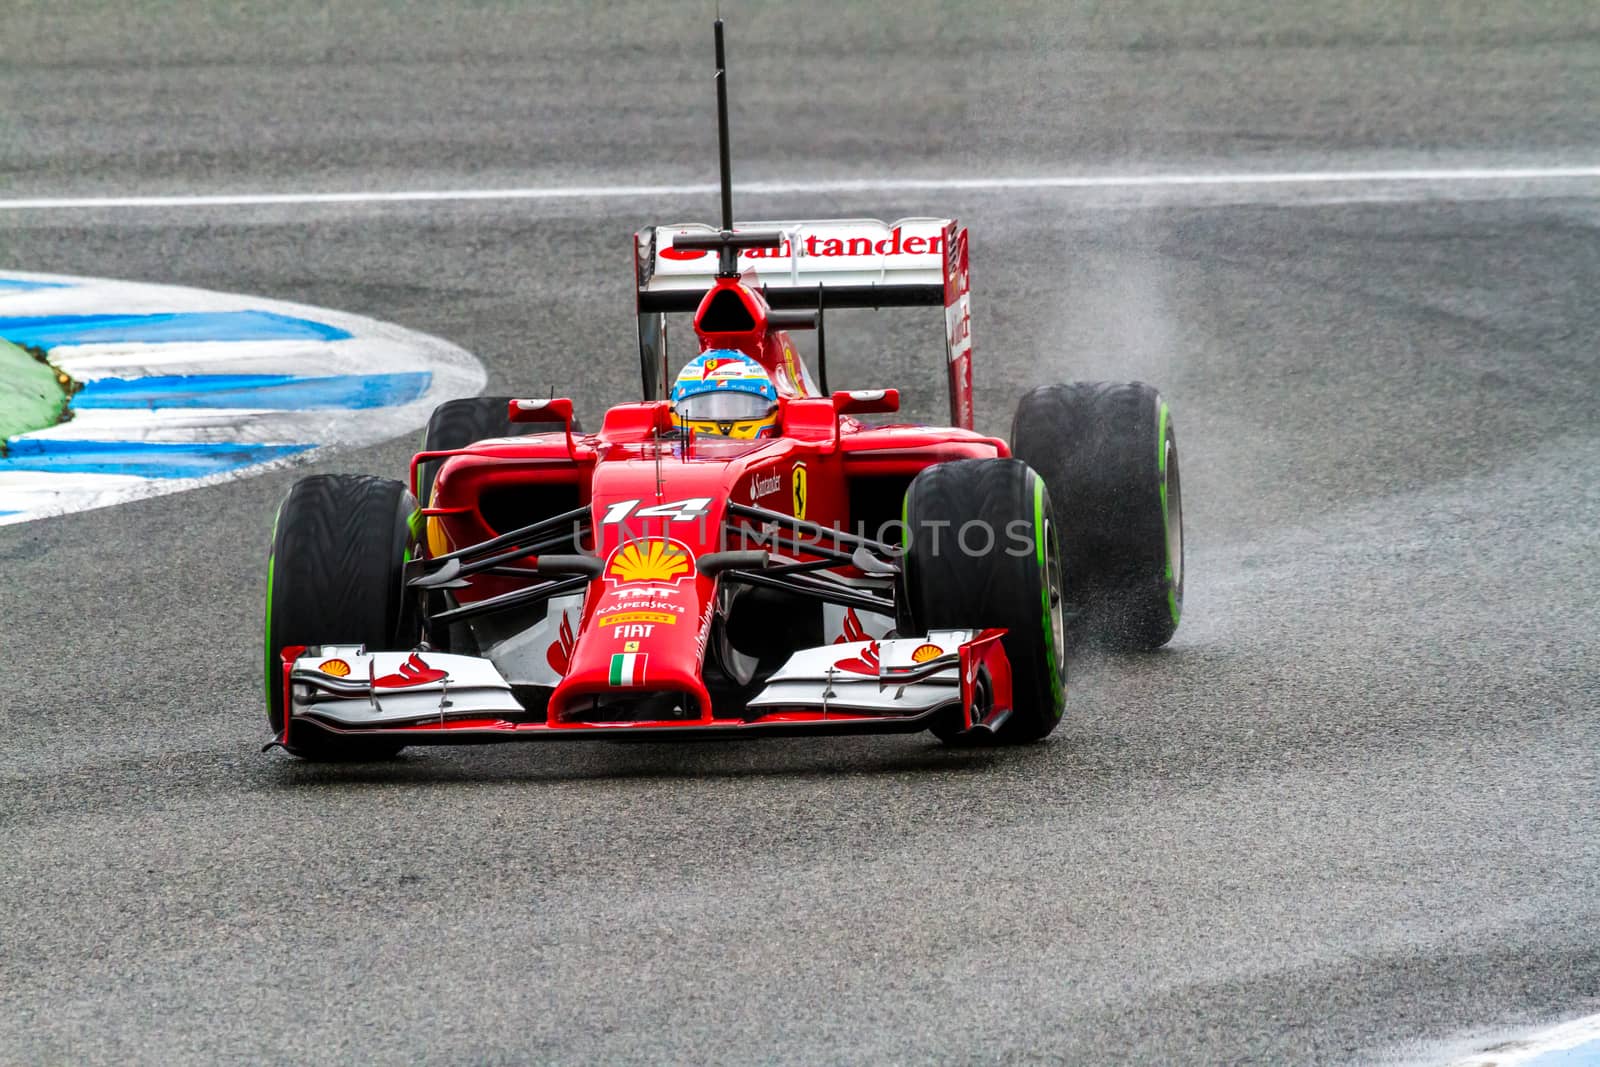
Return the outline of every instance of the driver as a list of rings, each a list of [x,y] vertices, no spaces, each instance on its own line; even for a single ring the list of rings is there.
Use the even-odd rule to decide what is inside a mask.
[[[756,360],[735,349],[712,349],[702,353],[689,362],[678,375],[670,393],[674,425],[697,434],[742,439],[750,439],[776,435],[778,392],[773,380]]]

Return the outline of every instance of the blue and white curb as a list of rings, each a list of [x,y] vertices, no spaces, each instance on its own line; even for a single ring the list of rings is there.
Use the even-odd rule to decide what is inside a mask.
[[[1600,1067],[1600,1015],[1592,1015],[1552,1028],[1540,1031],[1522,1039],[1498,1042],[1492,1047],[1450,1062],[1448,1067]]]
[[[483,368],[468,352],[438,338],[345,312],[235,294],[101,279],[9,272],[0,275],[0,338],[46,350],[51,363],[83,384],[69,405],[73,418],[58,425],[10,437],[0,461],[0,525],[195,488],[306,459],[320,447],[372,444],[423,426],[434,407],[449,399],[477,394],[486,382]]]

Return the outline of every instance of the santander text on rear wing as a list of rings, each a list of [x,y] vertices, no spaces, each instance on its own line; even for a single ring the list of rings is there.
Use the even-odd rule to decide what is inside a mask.
[[[970,297],[967,230],[954,219],[909,218],[890,223],[869,219],[754,222],[739,224],[733,232],[780,232],[784,240],[776,247],[751,247],[738,250],[741,281],[759,291],[771,308],[805,310],[931,306],[944,307],[953,424],[971,428]],[[715,237],[719,231],[702,223],[642,228],[635,236],[635,266],[641,351],[646,366],[658,365],[664,313],[693,312],[718,275],[718,253],[708,248],[674,248],[676,236]]]

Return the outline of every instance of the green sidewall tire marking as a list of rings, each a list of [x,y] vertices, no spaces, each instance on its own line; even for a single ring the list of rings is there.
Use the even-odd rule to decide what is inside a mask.
[[[1044,480],[1035,473],[1033,492],[1034,530],[1037,561],[1041,576],[1042,629],[1046,639],[1045,649],[1050,677],[1054,716],[1060,720],[1064,709],[1064,685],[1055,654],[1055,639],[1054,622],[1050,605],[1049,573],[1046,558],[1046,527],[1044,519]]]
[[[274,687],[272,665],[272,622],[276,535],[282,508],[281,504],[274,518],[269,552],[268,579],[266,598],[264,664],[264,677],[265,694],[270,712]]]
[[[1166,403],[1162,401],[1159,411],[1157,441],[1156,445],[1158,457],[1159,490],[1162,510],[1165,561],[1165,577],[1170,584],[1173,577],[1173,567],[1170,555],[1170,539],[1168,498],[1166,480],[1166,455],[1165,440],[1168,411]]]
[[[1174,562],[1171,557],[1170,518],[1166,478],[1167,460],[1166,435],[1169,412],[1167,402],[1161,401],[1159,410],[1157,443],[1160,498],[1163,523],[1165,566],[1165,578],[1167,586],[1167,603],[1171,619],[1175,625],[1179,622],[1180,610],[1176,595],[1177,586],[1174,580]]]

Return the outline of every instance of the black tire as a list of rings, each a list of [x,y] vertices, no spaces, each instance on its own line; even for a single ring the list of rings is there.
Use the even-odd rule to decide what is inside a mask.
[[[435,408],[425,429],[420,451],[446,451],[464,448],[484,439],[520,436],[560,428],[557,424],[512,422],[509,417],[510,397],[476,396],[447,401]],[[465,623],[430,626],[428,635],[430,642],[443,650],[475,655],[479,649],[471,627]],[[434,484],[442,459],[418,463],[416,470],[417,484],[414,488],[417,500],[426,504],[431,500]],[[430,616],[453,606],[441,592],[429,593],[426,604]],[[582,430],[575,416],[571,427],[574,433]],[[418,535],[422,536],[423,524],[418,522]]]
[[[417,503],[401,482],[360,475],[315,475],[296,481],[280,506],[274,526],[268,576],[265,653],[266,692],[269,722],[275,736],[283,736],[285,708],[280,652],[286,645],[363,644],[374,650],[407,650],[416,646],[422,633],[414,599],[403,592],[402,566],[415,547],[408,521]],[[352,738],[327,732],[311,724],[295,724],[287,747],[292,754],[308,759],[338,761],[392,758],[403,745],[388,738]]]
[[[1047,485],[1024,462],[1008,459],[954,461],[920,471],[907,490],[905,509],[906,536],[905,581],[911,632],[925,633],[932,629],[1006,627],[1002,643],[1012,667],[1013,711],[995,734],[960,735],[965,742],[1031,743],[1048,735],[1060,720],[1064,708],[1065,669],[1061,609],[1059,555]],[[957,736],[953,726],[943,723],[933,731],[948,742]]]
[[[559,425],[544,423],[513,423],[509,417],[510,397],[492,397],[478,396],[452,400],[438,406],[431,415],[423,436],[421,451],[442,451],[460,449],[485,439],[517,436],[559,429]],[[416,498],[426,504],[431,498],[433,484],[441,462],[436,460],[419,464],[417,468],[417,484],[414,488]],[[572,426],[574,432],[580,432],[581,428],[575,416]]]
[[[1118,649],[1152,650],[1166,644],[1176,631],[1182,612],[1184,578],[1181,487],[1175,434],[1166,403],[1154,388],[1143,383],[1079,382],[1040,387],[1026,395],[1018,406],[1012,429],[1012,454],[1043,475],[1054,504],[1061,543],[1066,595],[1074,631],[1092,643]]]

